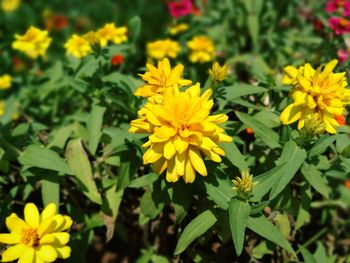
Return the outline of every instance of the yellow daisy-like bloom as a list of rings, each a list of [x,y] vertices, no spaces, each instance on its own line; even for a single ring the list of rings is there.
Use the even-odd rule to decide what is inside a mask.
[[[232,188],[233,190],[237,192],[238,197],[242,199],[248,199],[250,196],[252,192],[254,185],[256,185],[256,182],[253,182],[253,176],[249,174],[250,173],[246,170],[245,170],[241,172],[241,177],[237,177],[234,181],[233,179],[232,182],[234,185]]]
[[[169,39],[165,39],[163,40],[158,40],[147,44],[147,55],[148,57],[153,59],[160,60],[167,57],[168,58],[176,58],[181,48],[178,42]]]
[[[100,29],[96,32],[96,36],[98,39],[101,47],[103,47],[107,46],[108,42],[111,41],[115,43],[115,44],[119,44],[128,40],[127,31],[127,27],[123,26],[124,27],[116,27],[114,23],[109,23],[104,26],[104,27]]]
[[[48,31],[38,29],[38,28],[31,26],[26,32],[24,35],[20,35],[16,34],[15,37],[16,40],[12,43],[12,47],[24,53],[31,58],[34,59],[38,58],[40,56],[44,56],[52,40],[48,35]]]
[[[56,205],[51,203],[40,214],[35,204],[31,203],[25,205],[24,212],[24,220],[20,219],[15,213],[6,218],[6,225],[10,232],[11,233],[6,233],[0,234],[0,242],[11,246],[2,253],[2,262],[8,262],[16,260],[20,263],[40,263],[53,262],[58,258],[67,258],[70,256],[71,250],[67,244],[70,237],[69,233],[65,232],[72,224],[72,219],[68,216],[64,216],[56,213]]]
[[[77,58],[82,58],[92,53],[92,48],[89,41],[84,37],[75,34],[71,36],[65,44],[64,47],[66,48],[67,52],[67,54],[71,55]]]
[[[11,12],[17,9],[19,6],[21,2],[21,0],[2,0],[1,3],[1,9],[5,12]]]
[[[83,36],[90,44],[90,45],[94,45],[99,44],[99,40],[96,32],[92,31],[90,31]]]
[[[12,85],[12,78],[9,74],[5,74],[1,76],[0,77],[0,89],[9,89]]]
[[[212,81],[217,82],[222,82],[227,77],[228,73],[228,68],[226,64],[224,66],[220,66],[218,62],[215,62],[212,67],[213,68],[209,69],[209,74]]]
[[[187,45],[191,51],[190,55],[189,56],[189,60],[194,63],[203,63],[211,61],[214,58],[215,54],[215,49],[214,44],[212,40],[205,36],[194,36],[187,44]]]
[[[342,115],[345,111],[345,105],[350,104],[350,89],[346,89],[347,83],[345,76],[346,72],[338,73],[332,73],[338,62],[337,60],[333,60],[324,66],[325,67],[319,66],[316,70],[308,63],[298,68],[291,66],[285,67],[286,75],[283,80],[283,84],[289,84],[293,85],[293,89],[291,91],[291,96],[294,102],[286,107],[280,115],[281,122],[285,125],[287,125],[298,121],[298,129],[302,129],[310,115],[317,114],[317,118],[321,120],[324,124],[326,131],[333,134],[337,132],[335,128],[339,126],[339,124],[335,118],[335,115]]]
[[[203,176],[207,176],[207,170],[203,160],[203,154],[215,162],[221,162],[221,156],[225,155],[224,150],[218,146],[218,142],[231,142],[232,138],[224,134],[224,129],[217,125],[227,121],[228,117],[224,114],[209,116],[210,111],[213,106],[213,100],[209,98],[213,92],[209,89],[200,96],[200,86],[198,82],[197,84],[182,92],[175,86],[166,89],[161,100],[150,99],[148,103],[138,112],[139,119],[133,120],[129,132],[136,133],[150,133],[149,140],[142,146],[150,148],[143,154],[143,164],[152,164],[154,171],[159,174],[166,170],[166,180],[169,182],[176,182],[181,176],[186,183],[192,183],[195,179],[196,171]]]
[[[172,35],[176,35],[183,32],[187,31],[189,29],[189,25],[185,23],[180,23],[178,24],[172,25],[169,29],[169,33]]]
[[[159,94],[163,94],[167,88],[175,86],[180,87],[188,85],[192,83],[192,80],[181,79],[184,67],[182,64],[179,64],[172,69],[169,60],[166,58],[158,62],[158,68],[150,64],[146,65],[148,71],[144,74],[139,74],[146,83],[146,84],[138,88],[135,92],[135,96],[150,97]]]

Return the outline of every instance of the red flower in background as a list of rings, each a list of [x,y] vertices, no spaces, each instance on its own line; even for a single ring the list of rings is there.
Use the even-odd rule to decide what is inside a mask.
[[[334,116],[336,120],[339,124],[340,125],[344,126],[345,124],[346,126],[346,120],[345,115],[336,115]]]
[[[194,7],[191,0],[180,0],[176,1],[172,1],[168,3],[168,6],[170,13],[171,16],[176,19],[180,17],[188,15],[192,13]]]
[[[350,189],[350,180],[345,180],[345,182],[344,183],[346,188]]]
[[[326,3],[326,7],[325,10],[330,13],[336,12],[336,11],[340,10],[344,13],[341,14],[344,16],[349,16],[350,14],[350,1],[348,0],[330,0]]]
[[[339,49],[337,52],[337,55],[340,62],[343,63],[347,61],[350,54],[350,50]]]
[[[350,21],[344,18],[335,17],[331,17],[328,21],[328,23],[332,30],[338,35],[350,32]]]
[[[49,30],[53,30],[60,31],[64,29],[68,26],[68,21],[67,17],[63,15],[51,14],[45,19],[45,27]]]
[[[123,63],[124,61],[124,56],[120,54],[116,54],[118,55],[114,55],[111,59],[111,63],[113,66],[117,66]]]

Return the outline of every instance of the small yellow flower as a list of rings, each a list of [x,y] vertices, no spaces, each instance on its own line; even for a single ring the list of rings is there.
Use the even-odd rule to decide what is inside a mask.
[[[5,12],[11,12],[17,9],[19,6],[21,2],[21,0],[2,0],[1,5],[1,9]]]
[[[291,91],[291,96],[293,100],[293,103],[287,106],[280,115],[281,122],[285,125],[287,125],[298,121],[298,129],[302,129],[305,125],[305,121],[312,115],[317,114],[317,118],[319,118],[324,125],[327,132],[334,134],[339,124],[335,118],[336,115],[342,115],[345,111],[345,106],[350,104],[350,89],[346,89],[347,85],[346,76],[346,72],[338,73],[332,73],[338,62],[337,60],[333,60],[324,66],[320,66],[316,70],[308,63],[298,68],[291,66],[285,67],[286,75],[283,80],[283,84],[291,84],[293,87]]]
[[[246,170],[245,170],[241,172],[241,177],[236,177],[236,179],[231,181],[235,185],[231,188],[235,191],[236,191],[239,198],[244,200],[249,198],[252,192],[254,185],[256,185],[256,182],[253,182],[253,176],[249,174],[250,173]]]
[[[24,53],[31,58],[34,59],[38,58],[40,56],[44,56],[52,40],[48,35],[48,31],[38,29],[38,28],[31,26],[26,32],[23,36],[16,34],[15,37],[16,40],[12,43],[12,47]]]
[[[169,33],[172,35],[176,35],[183,32],[187,31],[189,29],[189,25],[185,23],[180,23],[178,24],[172,25],[169,29]]]
[[[140,74],[143,80],[147,82],[147,83],[140,87],[135,91],[135,96],[150,97],[159,94],[163,94],[166,89],[173,86],[181,87],[187,85],[191,84],[192,82],[191,80],[181,79],[184,67],[182,64],[178,64],[175,68],[171,69],[169,60],[166,58],[158,62],[158,68],[148,63],[146,66],[148,70],[145,74]]]
[[[203,155],[215,162],[221,162],[221,156],[225,155],[224,150],[217,145],[221,142],[229,142],[233,139],[224,133],[224,129],[217,125],[227,121],[228,117],[224,114],[214,115],[210,116],[210,111],[214,104],[210,97],[213,92],[209,89],[200,96],[200,85],[198,83],[183,92],[179,91],[178,87],[174,86],[167,88],[160,99],[151,98],[148,102],[138,113],[140,119],[132,120],[129,132],[136,133],[149,133],[148,141],[142,147],[149,147],[143,156],[143,164],[152,164],[153,170],[159,174],[166,170],[166,180],[169,182],[176,182],[181,176],[186,183],[192,183],[195,179],[196,171],[203,176],[207,176],[207,170],[203,159]]]
[[[323,120],[321,119],[320,114],[316,113],[315,113],[307,116],[305,120],[305,124],[303,128],[302,127],[302,132],[307,135],[309,135],[313,137],[315,135],[319,135],[325,132],[325,124]]]
[[[2,254],[2,262],[10,262],[18,259],[18,262],[41,263],[53,262],[58,258],[67,258],[70,256],[71,250],[69,246],[67,246],[70,237],[69,233],[65,232],[72,224],[72,219],[68,216],[64,216],[56,213],[56,205],[51,203],[40,214],[35,204],[31,203],[25,205],[24,212],[24,220],[20,219],[14,212],[6,219],[6,225],[10,233],[4,233],[0,234],[0,242],[6,244],[10,245]]]
[[[4,100],[0,100],[0,116],[3,116],[5,113],[5,101]]]
[[[92,31],[90,31],[83,36],[88,42],[89,42],[91,46],[98,44],[99,44],[99,40],[96,32]]]
[[[160,60],[167,57],[168,58],[176,58],[180,50],[180,46],[178,42],[170,40],[171,39],[165,39],[163,40],[158,40],[147,44],[147,55],[148,57],[153,59]]]
[[[212,40],[205,36],[194,36],[187,44],[187,45],[191,51],[190,55],[189,56],[189,60],[194,63],[203,63],[208,62],[214,59],[215,53],[215,49],[214,44]]]
[[[124,27],[116,27],[114,23],[111,23],[107,24],[96,32],[96,35],[99,41],[101,47],[103,47],[107,46],[108,42],[111,41],[115,44],[119,44],[127,41],[128,40],[127,31],[127,27],[123,26]]]
[[[3,74],[5,75],[0,76],[0,89],[9,89],[12,85],[12,77],[9,75],[7,74]]]
[[[215,62],[212,67],[213,68],[209,69],[209,73],[210,77],[213,82],[222,82],[227,76],[228,72],[228,68],[226,64],[224,66],[220,66],[218,62]]]
[[[71,36],[65,44],[64,47],[66,48],[67,52],[67,54],[71,55],[77,58],[82,58],[92,53],[92,49],[90,44],[88,40],[84,37],[83,37],[75,34]]]

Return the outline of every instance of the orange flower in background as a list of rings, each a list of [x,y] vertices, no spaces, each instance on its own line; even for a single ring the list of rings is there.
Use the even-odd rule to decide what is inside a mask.
[[[345,182],[344,183],[346,188],[350,189],[350,180],[345,180]]]
[[[339,123],[339,125],[343,126],[346,125],[346,119],[345,115],[334,115],[335,120]]]
[[[118,55],[114,55],[111,60],[111,64],[114,66],[117,66],[123,63],[124,61],[124,56],[120,54],[116,54]]]
[[[249,128],[245,128],[247,129],[245,130],[247,134],[251,135],[255,133],[254,132],[252,128],[248,127]]]
[[[48,17],[44,21],[46,29],[60,31],[64,29],[68,26],[68,19],[66,16],[62,15],[53,14]]]

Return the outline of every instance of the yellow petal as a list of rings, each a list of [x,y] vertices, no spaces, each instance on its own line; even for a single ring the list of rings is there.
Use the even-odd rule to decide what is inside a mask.
[[[192,147],[189,150],[189,158],[191,162],[192,165],[198,173],[204,176],[208,175],[207,174],[206,166],[205,165],[201,155],[199,151],[199,150],[196,149]]]
[[[35,252],[34,248],[30,247],[26,247],[23,253],[20,257],[18,261],[18,263],[34,263],[35,257]]]
[[[20,243],[21,239],[21,235],[19,233],[13,232],[9,234],[0,234],[0,243],[9,244],[15,244]]]
[[[153,169],[158,175],[162,173],[167,167],[167,162],[165,158],[160,158],[160,159],[152,164],[152,167]]]
[[[290,104],[284,109],[280,116],[280,119],[283,124],[286,125],[290,124],[296,121],[300,118],[302,108],[299,106],[295,106],[294,104]]]
[[[176,137],[173,141],[175,148],[178,153],[183,153],[187,148],[189,144],[189,142],[183,139],[179,136],[176,136]]]
[[[46,244],[50,244],[54,243],[56,239],[55,238],[52,234],[47,234],[43,236],[40,239],[40,245]]]
[[[40,245],[36,250],[36,255],[40,257],[43,261],[48,262],[53,262],[57,259],[57,255],[58,256],[56,251],[52,246],[48,245]]]
[[[174,155],[176,151],[175,147],[172,141],[169,140],[169,141],[165,143],[164,148],[164,156],[167,160],[171,159]]]
[[[6,225],[8,229],[12,232],[16,232],[21,234],[23,229],[28,228],[30,228],[30,226],[23,220],[17,217],[17,215],[13,214],[12,215],[6,218]]]
[[[185,173],[183,177],[184,181],[187,183],[193,183],[195,179],[195,174],[196,172],[189,159],[186,160],[185,169]]]
[[[183,176],[185,173],[185,165],[186,157],[187,153],[185,152],[181,153],[177,153],[175,156],[175,161],[176,171],[178,175]]]
[[[176,172],[175,165],[175,158],[173,158],[167,161],[167,165],[166,180],[169,182],[174,182],[178,181],[179,178]]]
[[[13,261],[19,258],[24,252],[27,247],[23,244],[17,244],[19,245],[12,246],[5,250],[2,254],[2,262],[8,262]]]
[[[143,157],[143,162],[144,164],[153,163],[160,159],[163,155],[163,144],[159,144],[161,143],[157,144],[153,144],[153,147],[148,149],[144,154]]]
[[[59,232],[55,233],[50,234],[55,237],[57,243],[61,245],[65,245],[69,242],[70,236],[67,232]]]
[[[54,216],[56,214],[57,210],[56,204],[52,203],[51,203],[47,205],[41,214],[40,218],[42,219],[40,221],[42,222],[49,218],[50,217]]]
[[[55,229],[56,225],[56,221],[54,221],[53,216],[47,219],[43,222],[40,225],[37,232],[38,232],[38,235],[41,236],[46,235],[44,234],[52,232]]]
[[[24,212],[24,218],[27,223],[32,227],[34,228],[38,228],[40,223],[40,217],[38,209],[34,203],[29,203],[25,205]]]
[[[58,255],[58,258],[62,258],[65,259],[70,257],[71,252],[71,248],[67,246],[62,246],[64,247],[56,247],[56,251]]]

